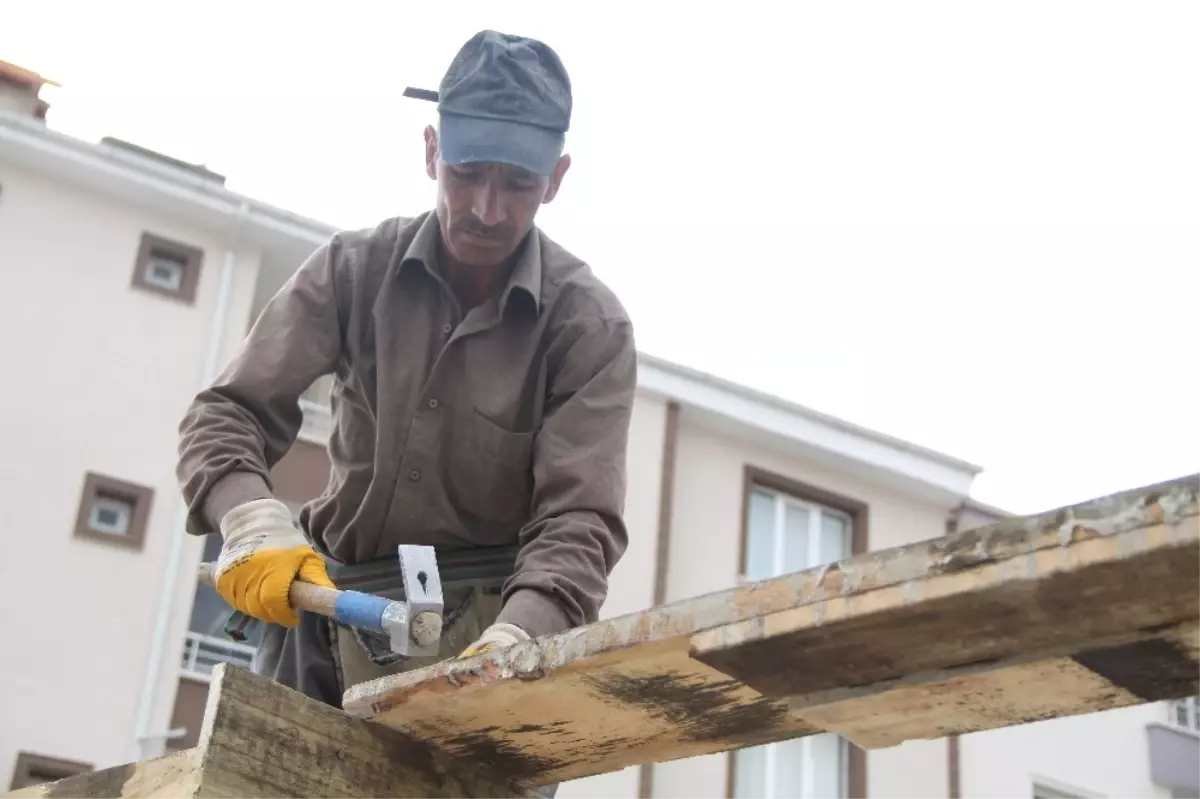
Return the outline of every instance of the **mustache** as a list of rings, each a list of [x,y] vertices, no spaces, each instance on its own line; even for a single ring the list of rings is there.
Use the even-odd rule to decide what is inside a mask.
[[[474,216],[469,216],[459,220],[452,225],[452,229],[457,232],[471,234],[482,238],[501,239],[507,238],[511,231],[511,224],[502,224],[494,226],[488,226],[484,224]]]

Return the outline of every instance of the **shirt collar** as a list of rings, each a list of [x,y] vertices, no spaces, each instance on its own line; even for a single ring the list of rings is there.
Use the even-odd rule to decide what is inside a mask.
[[[499,308],[501,314],[505,313],[514,290],[523,291],[532,302],[536,314],[541,312],[541,299],[542,270],[540,234],[535,225],[529,232],[519,247],[520,254],[500,295]],[[437,255],[441,233],[436,211],[429,211],[415,233],[400,264],[401,272],[409,263],[420,263],[428,273],[440,279],[440,271]]]

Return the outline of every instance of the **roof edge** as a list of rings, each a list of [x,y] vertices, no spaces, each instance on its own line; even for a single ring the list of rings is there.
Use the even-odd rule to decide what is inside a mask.
[[[801,405],[771,394],[674,362],[644,353],[639,353],[639,360],[649,367],[673,373],[680,377],[710,386],[806,419],[830,426],[849,433],[935,461],[945,466],[977,475],[983,471],[982,466],[848,421]]]
[[[969,509],[977,511],[984,514],[995,516],[999,518],[1011,518],[1017,515],[1017,514],[969,497],[963,501],[963,507]]]
[[[94,166],[118,171],[131,180],[157,183],[177,194],[185,194],[198,205],[212,209],[215,203],[226,207],[218,209],[233,215],[244,213],[250,222],[308,243],[318,244],[326,241],[340,228],[232,190],[193,171],[173,166],[165,161],[110,143],[92,142],[49,128],[41,121],[8,111],[0,110],[0,141],[9,140],[18,144],[51,151],[64,159],[89,162]]]

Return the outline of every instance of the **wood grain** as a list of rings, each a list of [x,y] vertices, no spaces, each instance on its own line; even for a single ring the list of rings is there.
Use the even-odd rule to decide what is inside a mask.
[[[223,663],[215,668],[199,742],[195,748],[165,757],[75,776],[13,793],[13,797],[205,797],[213,799],[271,797],[538,797],[533,791],[497,774],[483,772],[479,764],[452,760],[426,742],[416,741],[397,731],[346,716],[339,711],[244,670]]]
[[[705,631],[692,639],[694,657],[772,697],[830,696],[865,685],[881,692],[894,680],[936,670],[997,660],[1073,643],[1080,647],[1105,637],[1135,630],[1154,630],[1197,618],[1199,529],[1195,515],[1175,523],[1159,523],[1109,536],[1085,535],[1066,546],[1047,548],[1002,560],[987,561],[960,571],[931,573],[917,579],[860,594],[837,595],[764,616]],[[1165,698],[1176,686],[1159,686],[1139,693],[1147,701]]]
[[[262,797],[462,797],[531,796],[531,792],[496,772],[485,777],[478,763],[452,762],[430,744],[377,725],[366,723],[246,671],[222,664],[210,693],[198,748],[204,752],[204,776],[200,796]]]
[[[1116,663],[1137,675],[1177,685],[1174,696],[1194,695],[1197,691],[1197,625],[1195,621],[1151,634],[1138,633],[1111,637],[1083,651],[1065,647],[1029,654],[996,663],[978,664],[893,684],[885,691],[866,691],[824,704],[811,704],[805,696],[792,706],[798,716],[823,729],[836,732],[866,749],[883,748],[910,740],[942,737],[1134,705],[1147,700],[1112,678],[1112,672],[1101,665],[1098,671],[1088,665]],[[1075,652],[1073,656],[1054,656],[1067,648]]]
[[[835,729],[872,748],[957,731],[992,728],[1053,715],[1067,715],[1145,700],[1147,695],[1102,673],[1105,647],[1135,643],[1158,652],[1124,658],[1125,670],[1174,669],[1153,696],[1196,687],[1179,677],[1184,662],[1196,673],[1196,653],[1180,643],[1194,634],[1200,610],[1197,588],[1199,479],[1193,476],[895,549],[859,554],[834,564],[606,620],[466,660],[450,661],[353,687],[343,696],[346,713],[396,728],[532,786]],[[890,612],[903,615],[904,626],[869,625]],[[787,644],[793,635],[806,635],[820,653]],[[1040,698],[1023,696],[1034,677],[1046,680]],[[794,701],[823,692],[819,702]],[[1089,668],[1087,651],[1102,653]],[[1016,635],[1017,652],[1004,641]],[[899,668],[886,659],[903,655]],[[1074,579],[1084,569],[1092,579]],[[1123,658],[1109,653],[1110,666]]]
[[[201,771],[198,750],[192,749],[159,758],[76,775],[49,783],[27,787],[0,795],[6,797],[45,797],[49,799],[85,797],[89,799],[148,799],[152,797],[192,797],[197,795]]]

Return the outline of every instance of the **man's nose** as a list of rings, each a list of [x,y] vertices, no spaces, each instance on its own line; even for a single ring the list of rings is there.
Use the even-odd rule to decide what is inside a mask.
[[[490,181],[477,189],[473,198],[472,211],[482,224],[491,227],[502,223],[506,217],[501,200],[501,194]]]

